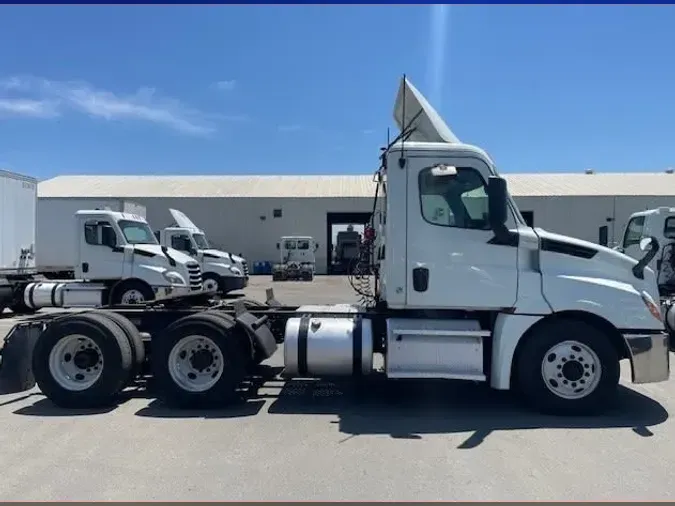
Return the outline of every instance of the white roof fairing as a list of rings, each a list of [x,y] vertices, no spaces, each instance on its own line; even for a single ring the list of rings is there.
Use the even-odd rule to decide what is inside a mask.
[[[394,119],[400,131],[406,128],[415,128],[407,140],[414,142],[437,142],[455,144],[460,144],[459,140],[437,112],[407,78],[402,77],[394,107]]]

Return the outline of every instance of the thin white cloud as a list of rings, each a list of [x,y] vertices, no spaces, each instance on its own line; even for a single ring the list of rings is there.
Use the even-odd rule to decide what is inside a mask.
[[[213,85],[214,88],[221,91],[233,91],[236,86],[236,80],[223,80],[215,83]]]
[[[57,102],[45,100],[19,99],[10,99],[0,98],[0,117],[17,116],[36,118],[52,118],[59,115],[57,108],[58,104]]]
[[[91,117],[110,121],[121,120],[131,120],[148,122],[167,127],[185,134],[196,135],[204,135],[213,132],[215,128],[210,120],[210,116],[200,111],[188,107],[175,99],[159,97],[154,88],[140,88],[136,93],[129,95],[121,95],[105,90],[97,89],[85,82],[77,81],[53,81],[41,78],[23,77],[15,76],[0,80],[0,90],[29,93],[37,97],[32,102],[48,102],[54,105],[54,112],[58,113],[61,109],[66,108],[83,113]],[[22,99],[27,103],[32,100]],[[0,97],[3,101],[9,99]]]
[[[370,135],[374,133],[374,129],[365,129],[361,132],[365,135]]]
[[[287,125],[282,125],[278,126],[278,131],[283,132],[293,132],[298,131],[302,129],[302,126],[297,124],[291,124]]]

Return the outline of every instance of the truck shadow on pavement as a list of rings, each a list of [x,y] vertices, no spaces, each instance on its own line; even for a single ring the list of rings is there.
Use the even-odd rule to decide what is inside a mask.
[[[340,432],[350,437],[362,435],[386,435],[402,439],[420,439],[426,434],[470,432],[474,433],[458,447],[468,449],[479,446],[489,434],[496,431],[555,428],[562,429],[593,429],[622,428],[632,430],[637,436],[646,437],[654,436],[649,428],[665,422],[670,415],[660,403],[630,388],[620,386],[617,402],[613,409],[603,415],[582,417],[562,417],[542,415],[522,406],[518,398],[509,392],[495,391],[483,384],[462,382],[422,380],[408,381],[393,381],[377,376],[357,382],[350,378],[338,381],[310,380],[285,380],[278,378],[279,368],[262,366],[260,375],[252,379],[241,405],[224,410],[210,411],[185,411],[171,410],[156,400],[137,412],[137,416],[181,418],[186,417],[229,418],[254,415],[268,403],[268,415],[334,415],[338,417],[338,423]]]
[[[558,417],[539,414],[521,405],[518,398],[510,393],[495,391],[483,384],[434,380],[394,381],[379,377],[371,377],[358,382],[351,379],[333,381],[297,379],[286,381],[277,376],[281,369],[262,365],[260,371],[244,385],[242,401],[225,409],[183,410],[172,409],[155,399],[134,414],[141,417],[182,419],[199,418],[242,418],[258,415],[267,404],[267,415],[335,415],[339,420],[326,423],[337,423],[346,440],[361,435],[386,435],[400,439],[422,439],[423,435],[468,432],[472,433],[458,448],[469,449],[479,446],[493,431],[537,429],[629,429],[641,438],[653,436],[649,428],[665,422],[670,415],[660,403],[630,388],[620,386],[616,405],[607,414],[584,417]],[[14,413],[29,416],[72,416],[98,414],[114,411],[117,406],[99,409],[75,410],[58,408],[44,397],[31,405],[17,409]],[[133,398],[154,399],[152,385],[126,391],[119,402],[124,402]],[[18,400],[41,394],[31,393]]]

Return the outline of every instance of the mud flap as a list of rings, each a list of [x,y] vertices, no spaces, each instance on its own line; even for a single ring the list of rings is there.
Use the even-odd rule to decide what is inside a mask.
[[[23,392],[32,389],[36,384],[32,368],[32,358],[35,345],[43,330],[43,324],[19,324],[13,328],[5,339],[0,360],[0,394],[6,394]]]
[[[258,355],[265,359],[270,357],[277,351],[278,346],[273,334],[267,324],[268,316],[263,316],[258,318],[246,310],[246,308],[242,302],[236,301],[234,305],[236,322],[243,327],[255,342],[258,351]]]

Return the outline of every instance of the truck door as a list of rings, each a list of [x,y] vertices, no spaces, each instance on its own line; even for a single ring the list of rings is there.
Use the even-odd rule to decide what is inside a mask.
[[[124,248],[116,233],[115,229],[108,220],[97,218],[92,219],[78,220],[80,242],[78,263],[75,267],[75,277],[90,280],[119,279],[123,276],[124,268]]]
[[[623,253],[635,259],[643,258],[644,254],[640,249],[639,245],[643,236],[645,221],[645,215],[638,215],[630,219],[626,227],[622,241],[621,246]]]
[[[444,171],[442,175],[433,167],[439,160],[428,163],[426,158],[409,158],[407,189],[407,259],[406,305],[410,307],[431,308],[512,308],[517,298],[517,258],[518,248],[514,245],[499,245],[493,243],[494,234],[489,225],[488,214],[487,182],[488,168],[481,160],[472,158],[448,159],[442,163],[456,168],[456,173]],[[515,228],[514,218],[510,217],[507,226]]]

